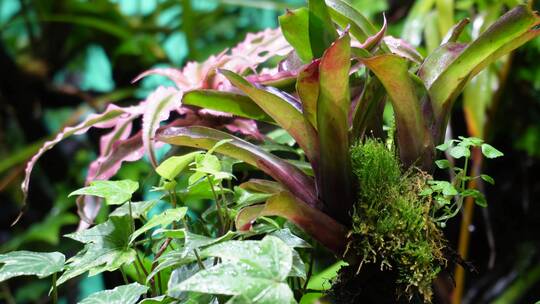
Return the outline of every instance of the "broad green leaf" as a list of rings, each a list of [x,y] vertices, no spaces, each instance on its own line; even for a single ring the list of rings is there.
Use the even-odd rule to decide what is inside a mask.
[[[481,149],[484,156],[491,159],[500,157],[504,155],[504,154],[492,146],[484,143],[484,144],[481,145]]]
[[[332,280],[337,276],[340,269],[349,265],[347,263],[341,260],[332,265],[315,275],[310,279],[307,287],[311,290],[329,290],[332,286]]]
[[[73,192],[69,194],[69,196],[78,195],[87,195],[96,196],[104,198],[108,205],[118,205],[122,204],[131,199],[133,193],[137,190],[139,186],[138,182],[133,181],[129,180],[111,181],[102,181],[98,180],[96,181],[92,181],[89,186],[80,189]]]
[[[459,146],[452,147],[449,151],[449,153],[453,158],[458,159],[463,157],[468,158],[470,157],[470,151],[468,148],[461,146],[457,145]]]
[[[404,165],[407,167],[416,163],[423,167],[428,167],[432,164],[430,157],[432,152],[431,137],[426,127],[422,113],[415,81],[409,73],[407,60],[401,57],[391,54],[387,54],[366,58],[361,58],[362,62],[372,71],[382,83],[390,97],[395,115],[397,132],[397,138],[400,157]]]
[[[162,234],[163,236],[172,238],[181,239],[185,238],[185,229],[176,229],[158,228],[160,229],[156,229],[152,234],[152,236],[154,236]]]
[[[180,156],[174,156],[170,157],[164,161],[155,169],[158,174],[162,177],[169,180],[174,180],[178,174],[179,174],[186,168],[194,161],[196,156],[202,153],[201,151],[196,151]]]
[[[118,217],[111,217],[104,223],[95,226],[89,229],[66,235],[65,236],[86,244],[83,250],[73,257],[68,260],[64,272],[58,281],[58,286],[70,279],[87,272],[91,275],[95,275],[104,271],[115,271],[123,265],[131,263],[135,260],[135,251],[128,247],[129,243],[129,237],[131,233],[131,220],[128,216]]]
[[[318,58],[322,56],[325,50],[339,37],[330,17],[329,11],[324,0],[308,0],[309,16],[309,35],[311,48],[314,58]]]
[[[160,295],[162,296],[151,297],[153,298],[147,298],[140,301],[136,304],[167,304],[175,302],[176,300],[165,295]]]
[[[201,252],[201,255],[207,257],[218,257],[225,261],[245,263],[246,264],[255,265],[259,268],[271,278],[280,281],[286,280],[292,266],[292,249],[285,243],[277,237],[267,236],[261,241],[238,241],[234,240],[221,243],[208,247]]]
[[[495,184],[495,180],[490,176],[485,174],[481,174],[480,176],[482,180],[483,180],[493,185]]]
[[[250,302],[263,303],[295,303],[293,295],[285,281],[292,267],[293,254],[292,249],[276,237],[268,236],[261,241],[230,241],[209,247],[200,253],[205,256],[221,257],[223,263],[208,269],[202,270],[176,286],[170,286],[169,290],[176,291],[191,291],[214,294],[230,295],[241,298]],[[237,299],[232,302],[243,303]]]
[[[267,114],[255,103],[247,96],[234,93],[214,90],[193,90],[184,94],[182,101],[183,104],[197,106],[208,109],[229,113],[235,115],[260,121],[264,121],[270,123],[275,123],[273,119]]]
[[[319,68],[320,90],[317,106],[317,121],[320,145],[320,153],[318,181],[319,190],[324,203],[328,208],[330,215],[344,223],[348,222],[350,207],[355,199],[352,190],[352,181],[350,165],[348,129],[348,115],[350,106],[349,75],[351,61],[350,38],[348,33],[344,33],[331,47],[326,50],[321,60]]]
[[[151,201],[131,202],[131,214],[132,218],[137,219],[146,214],[159,200],[149,200]],[[113,212],[109,214],[109,217],[121,217],[130,215],[130,202],[127,202],[115,209]]]
[[[154,167],[157,167],[157,161],[155,156],[153,143],[156,130],[160,127],[160,122],[169,118],[170,112],[179,107],[182,95],[182,93],[174,88],[170,87],[158,87],[153,93],[149,95],[145,103],[147,104],[146,108],[143,115],[142,124],[142,138],[144,149]]]
[[[301,278],[305,280],[307,275],[306,274],[306,267],[301,257],[297,251],[293,249],[292,254],[293,252],[293,260],[291,270],[288,275],[288,276]]]
[[[13,251],[5,254],[0,254],[0,264],[4,264],[0,268],[0,283],[13,277],[33,275],[37,276],[39,278],[44,278],[63,270],[65,259],[64,255],[58,252],[51,252],[49,253],[43,252],[17,251]]]
[[[334,20],[342,27],[350,26],[350,31],[354,38],[363,43],[368,37],[376,35],[377,31],[374,25],[363,15],[346,1],[344,0],[326,0],[326,3]]]
[[[187,207],[177,207],[179,208],[165,210],[163,213],[155,215],[146,223],[141,227],[133,232],[133,234],[131,235],[129,243],[132,243],[137,237],[154,228],[158,226],[165,227],[169,225],[174,222],[179,221],[184,217],[187,211]]]
[[[310,64],[308,65],[299,73],[296,84],[296,88],[297,92],[302,104],[302,108],[304,117],[308,120],[315,129],[317,129],[317,102],[319,94],[319,60],[315,60]]]
[[[291,232],[289,228],[284,228],[271,233],[270,235],[277,237],[280,239],[292,248],[312,248],[312,246],[307,242],[301,238],[295,235]]]
[[[435,161],[435,163],[439,169],[446,169],[450,167],[450,163],[449,161],[445,159],[443,159]]]
[[[304,151],[307,157],[312,161],[316,161],[318,157],[318,144],[316,132],[312,126],[304,117],[296,100],[291,100],[292,97],[279,92],[275,90],[270,91],[267,89],[256,87],[239,75],[233,72],[221,69],[221,73],[236,87],[245,93],[256,103],[284,129],[290,134]]]
[[[101,304],[105,303],[110,304],[136,304],[141,295],[147,293],[148,287],[137,283],[133,283],[131,284],[118,286],[111,290],[106,290],[94,293],[78,303],[81,304]]]
[[[235,197],[234,202],[239,206],[244,206],[251,205],[256,203],[260,203],[266,201],[272,194],[265,193],[251,192],[240,187],[235,187],[234,190]]]
[[[218,142],[224,139],[231,139],[232,141],[224,144],[216,149],[216,152],[231,157],[241,160],[260,169],[272,177],[300,198],[312,206],[321,206],[316,194],[313,180],[296,167],[248,142],[226,133],[209,128],[193,126],[192,127],[168,128],[159,133],[158,138],[162,141],[171,144],[188,146],[206,149],[210,149]]]
[[[235,222],[237,229],[242,231],[249,230],[256,219],[262,216],[279,216],[287,219],[296,225],[322,244],[334,252],[341,254],[346,243],[346,228],[331,217],[299,200],[289,192],[283,191],[268,199],[265,205],[253,205],[242,209],[237,215]]]
[[[306,7],[293,10],[289,10],[283,15],[279,17],[280,26],[284,37],[295,50],[301,60],[305,63],[312,61],[313,55],[311,49],[309,30],[309,11]]]
[[[534,27],[540,23],[540,18],[525,5],[520,5],[505,14],[475,40],[460,52],[458,56],[442,69],[431,85],[426,84],[431,100],[437,131],[437,141],[441,140],[449,117],[450,110],[456,98],[469,80],[496,59],[510,52],[540,34],[540,29]]]
[[[174,290],[175,286],[188,279],[202,269],[200,264],[194,262],[194,263],[183,265],[177,268],[172,271],[167,284],[168,288],[167,295],[178,300],[181,303],[210,303],[213,296],[207,294],[203,294],[191,292]],[[201,262],[203,268],[211,268],[214,264],[214,259],[206,259]],[[196,302],[189,302],[188,298],[194,301],[199,300]]]

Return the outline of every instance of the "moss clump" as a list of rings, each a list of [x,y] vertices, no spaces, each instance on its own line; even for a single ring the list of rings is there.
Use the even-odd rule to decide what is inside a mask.
[[[381,270],[394,269],[398,274],[397,283],[400,287],[398,293],[411,297],[416,292],[420,293],[428,303],[432,295],[431,284],[445,262],[442,251],[445,243],[442,233],[430,216],[431,201],[429,197],[418,195],[426,184],[429,175],[419,170],[410,170],[402,172],[400,163],[392,151],[388,150],[383,143],[369,138],[365,143],[353,146],[350,151],[353,171],[357,178],[359,187],[358,202],[354,205],[351,239],[348,249],[361,257],[359,272],[364,263],[379,263]]]

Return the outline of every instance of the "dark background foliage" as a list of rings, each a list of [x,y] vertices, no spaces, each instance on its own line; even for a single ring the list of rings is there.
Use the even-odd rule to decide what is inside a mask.
[[[0,0],[0,209],[0,252],[18,249],[71,251],[75,245],[60,236],[75,229],[77,221],[73,199],[67,199],[67,194],[83,185],[86,165],[96,156],[99,133],[95,131],[66,141],[48,153],[36,168],[28,200],[30,206],[16,227],[9,227],[21,209],[22,197],[19,186],[23,177],[25,163],[43,141],[51,137],[64,126],[73,124],[89,113],[103,110],[109,102],[126,105],[144,98],[163,79],[151,77],[139,84],[132,84],[131,80],[142,71],[157,66],[181,66],[189,60],[202,60],[242,40],[246,33],[277,26],[277,18],[285,9],[302,5],[304,1],[184,0]],[[536,39],[516,52],[496,107],[490,113],[492,119],[486,139],[504,153],[506,157],[485,163],[484,171],[495,178],[497,185],[484,187],[489,204],[488,209],[477,208],[469,229],[471,236],[469,259],[477,269],[477,273],[467,273],[464,302],[471,303],[530,303],[540,298],[540,181],[537,175],[540,169],[540,40]],[[380,12],[385,11],[390,22],[390,33],[398,35],[414,1],[358,1],[353,1],[365,14],[378,21],[382,20]],[[0,298],[18,303],[46,302],[47,282],[15,280],[0,285]],[[122,279],[111,274],[83,280],[76,288],[65,287],[69,302],[102,288],[114,285]],[[436,282],[437,302],[446,303],[450,298],[453,268],[449,268]],[[150,167],[142,161],[125,166],[118,175],[125,178],[144,179]],[[464,14],[482,13],[482,8],[489,5],[489,1],[457,1]],[[468,135],[463,113],[458,107],[452,118],[453,135]],[[451,245],[457,247],[460,219],[456,217],[445,230]]]

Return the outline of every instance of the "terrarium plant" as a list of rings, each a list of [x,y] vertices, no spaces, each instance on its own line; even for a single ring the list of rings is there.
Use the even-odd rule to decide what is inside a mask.
[[[308,7],[286,12],[280,19],[281,29],[249,35],[243,43],[200,64],[191,62],[183,69],[156,69],[140,75],[159,74],[170,78],[177,87],[159,88],[140,104],[127,108],[111,106],[103,113],[94,115],[77,126],[64,130],[29,162],[22,190],[27,193],[31,171],[40,155],[68,136],[85,132],[91,127],[113,129],[101,139],[100,156],[89,168],[86,187],[72,193],[80,196],[81,230],[67,236],[85,244],[84,249],[65,263],[63,255],[15,252],[0,256],[4,278],[22,274],[53,275],[53,295],[57,285],[84,273],[121,270],[127,285],[93,296],[97,299],[121,298],[124,303],[135,303],[141,295],[153,295],[152,303],[294,303],[314,289],[312,247],[320,244],[332,252],[336,261],[343,260],[346,264],[325,295],[337,303],[378,302],[415,299],[430,302],[432,281],[449,260],[460,260],[450,254],[441,230],[446,222],[459,211],[464,197],[471,196],[482,206],[486,203],[480,192],[464,189],[465,182],[476,177],[491,181],[490,176],[469,176],[467,165],[471,147],[479,147],[489,159],[502,154],[476,137],[443,142],[453,104],[466,84],[486,66],[540,34],[540,18],[525,5],[510,10],[476,39],[467,43],[459,40],[465,21],[452,28],[440,46],[425,58],[404,40],[386,35],[386,21],[379,29],[345,1],[341,0],[310,0]],[[147,213],[157,201],[131,202],[139,184],[133,181],[108,181],[125,161],[136,161],[146,155],[161,180],[154,189],[171,208],[150,218]],[[92,226],[102,197],[107,205],[119,205],[106,222]],[[50,270],[19,269],[25,257],[54,261]],[[457,174],[453,181],[432,180],[435,167],[450,168]],[[439,150],[447,150],[452,157],[464,160],[462,168],[437,159]],[[132,135],[132,124],[142,117],[142,130]],[[156,157],[156,150],[168,148],[172,146],[165,158]],[[370,287],[375,279],[384,293]],[[239,174],[257,177],[243,181]],[[56,272],[63,273],[56,281]]]

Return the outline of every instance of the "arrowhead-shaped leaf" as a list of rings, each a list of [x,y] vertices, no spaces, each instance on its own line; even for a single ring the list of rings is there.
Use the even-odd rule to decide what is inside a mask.
[[[65,259],[64,255],[58,252],[51,252],[49,253],[43,252],[17,251],[13,251],[5,254],[0,254],[0,264],[4,264],[0,268],[0,283],[13,277],[32,275],[34,275],[41,279],[63,270]]]
[[[119,205],[131,199],[133,193],[137,190],[139,186],[138,182],[133,181],[129,180],[122,180],[118,181],[95,181],[91,182],[90,186],[82,188],[73,192],[69,194],[69,196],[78,195],[86,195],[97,196],[105,199],[106,203],[109,205]]]
[[[77,303],[81,304],[101,304],[105,303],[112,304],[136,304],[141,295],[147,293],[148,287],[137,283],[133,283],[128,285],[122,285],[110,290],[106,290],[97,292],[89,296],[81,301]]]
[[[187,207],[179,207],[174,209],[169,209],[160,214],[154,216],[140,228],[134,231],[130,238],[129,244],[131,243],[139,236],[153,228],[160,226],[164,228],[172,223],[176,221],[180,221],[185,215],[187,211]]]

